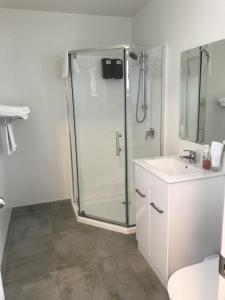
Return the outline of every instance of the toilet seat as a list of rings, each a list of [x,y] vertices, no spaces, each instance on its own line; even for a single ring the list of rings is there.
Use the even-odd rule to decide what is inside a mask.
[[[219,258],[217,257],[202,262],[179,270],[173,274],[170,278],[168,282],[168,292],[171,300],[213,300],[217,299],[218,288],[219,282],[219,274],[218,270],[219,266]]]

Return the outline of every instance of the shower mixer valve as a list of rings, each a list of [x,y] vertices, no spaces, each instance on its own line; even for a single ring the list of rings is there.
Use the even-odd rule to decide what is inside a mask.
[[[142,110],[145,111],[148,109],[148,105],[146,104],[142,104],[144,105],[141,105]]]
[[[145,139],[147,140],[149,138],[154,139],[155,137],[155,129],[154,128],[150,128],[148,131],[146,131]]]

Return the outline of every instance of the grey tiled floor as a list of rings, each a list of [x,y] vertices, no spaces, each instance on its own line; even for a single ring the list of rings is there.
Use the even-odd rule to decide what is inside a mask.
[[[134,235],[127,236],[77,223],[71,207],[54,208],[41,206],[39,211],[32,210],[14,215],[10,231],[4,278],[4,287],[7,300],[114,300],[168,300],[167,293],[138,251]]]

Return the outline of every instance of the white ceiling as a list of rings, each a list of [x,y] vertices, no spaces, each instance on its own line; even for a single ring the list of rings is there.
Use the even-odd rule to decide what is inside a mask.
[[[76,13],[85,14],[90,14],[112,16],[118,16],[131,17],[135,15],[149,0],[0,0],[0,7],[3,8],[26,9],[31,10],[40,10],[58,12]]]

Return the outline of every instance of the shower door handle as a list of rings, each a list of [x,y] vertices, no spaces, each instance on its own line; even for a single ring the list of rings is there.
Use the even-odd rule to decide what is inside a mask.
[[[116,134],[116,155],[119,156],[120,156],[120,153],[122,150],[120,146],[120,139],[122,136],[123,135],[118,132],[120,131],[117,131]]]

